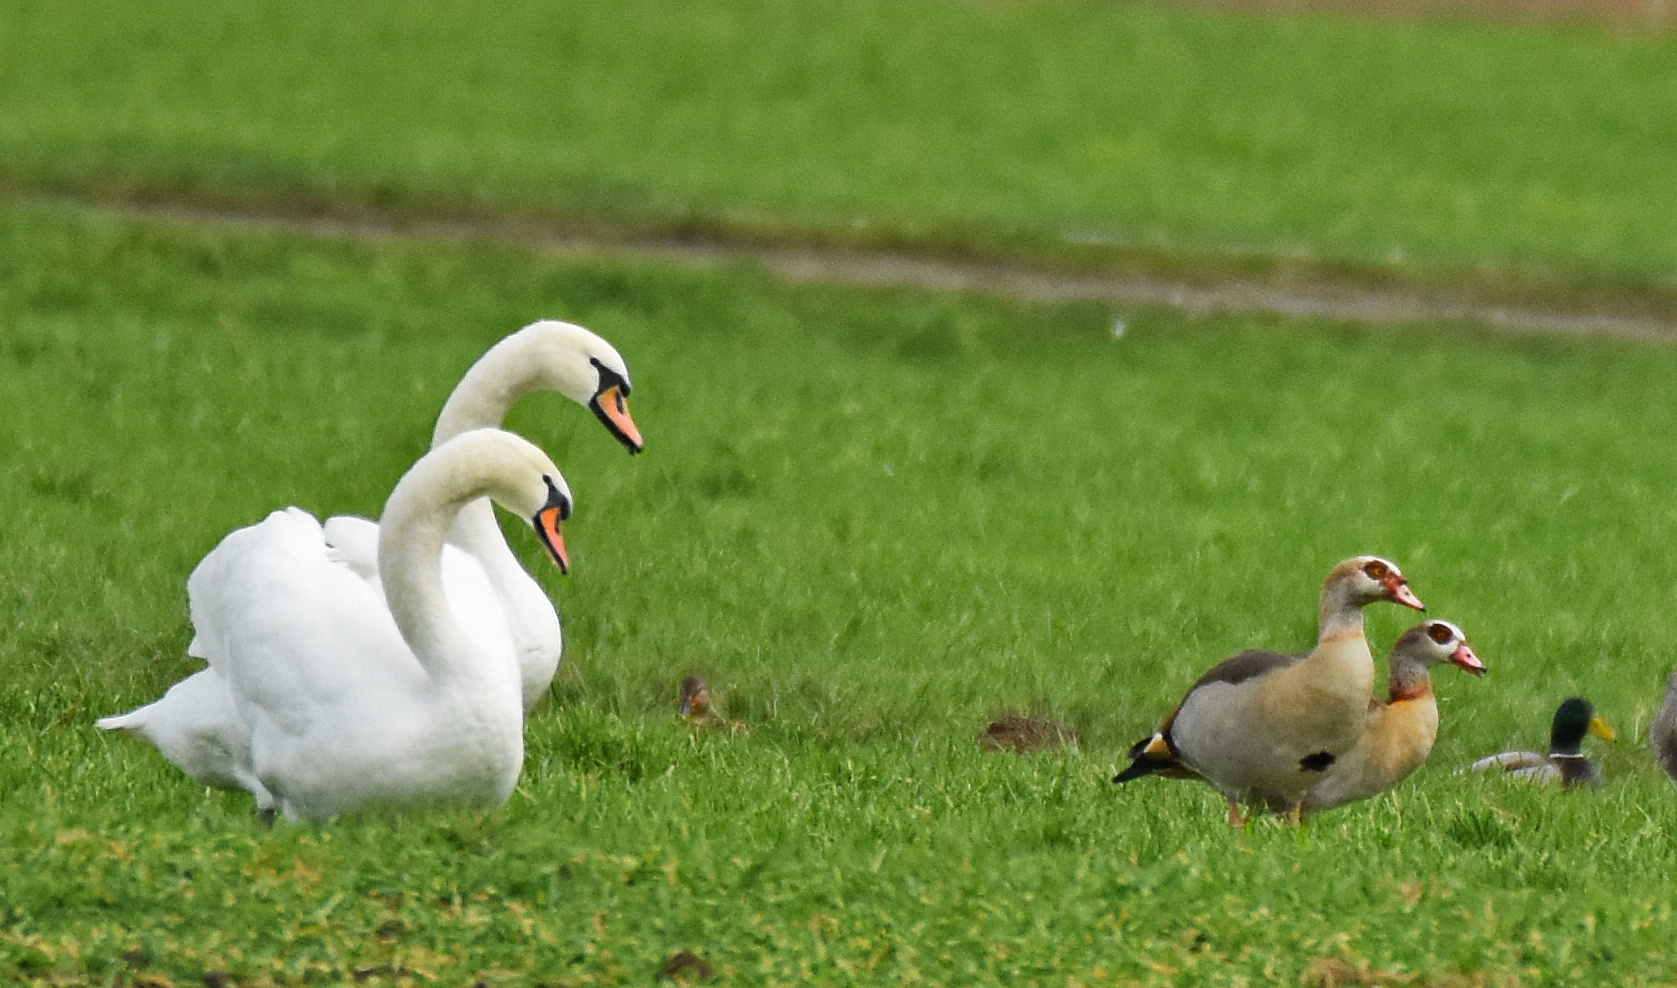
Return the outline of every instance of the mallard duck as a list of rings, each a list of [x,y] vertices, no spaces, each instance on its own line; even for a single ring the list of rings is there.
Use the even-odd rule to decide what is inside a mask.
[[[1599,786],[1602,780],[1601,769],[1581,751],[1585,734],[1593,734],[1607,741],[1616,741],[1616,734],[1597,714],[1591,702],[1581,696],[1564,700],[1557,709],[1552,724],[1548,755],[1525,751],[1509,751],[1479,759],[1468,766],[1469,771],[1502,771],[1511,776],[1529,779],[1545,784],[1558,781],[1565,786]]]
[[[1374,679],[1373,660],[1364,633],[1363,606],[1389,600],[1421,611],[1424,607],[1395,563],[1373,556],[1358,556],[1336,564],[1324,582],[1320,598],[1318,643],[1303,656],[1265,650],[1244,651],[1222,661],[1199,678],[1153,734],[1130,748],[1131,764],[1112,781],[1120,783],[1149,774],[1202,777],[1215,786],[1228,802],[1230,824],[1243,825],[1242,804],[1281,807],[1296,821],[1304,795],[1339,757],[1354,747],[1362,734]]]
[[[1659,765],[1677,782],[1677,672],[1673,672],[1668,679],[1663,706],[1651,724],[1649,737],[1651,746]]]
[[[1440,720],[1429,671],[1431,667],[1450,662],[1475,676],[1482,676],[1487,669],[1471,648],[1460,628],[1447,620],[1430,620],[1408,630],[1395,641],[1388,659],[1388,700],[1370,705],[1363,734],[1356,746],[1337,760],[1303,798],[1302,811],[1313,813],[1376,795],[1391,788],[1417,769],[1428,757],[1436,740]]]

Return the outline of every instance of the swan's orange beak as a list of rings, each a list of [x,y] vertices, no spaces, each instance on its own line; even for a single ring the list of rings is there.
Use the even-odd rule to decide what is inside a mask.
[[[644,445],[641,434],[631,417],[627,405],[626,393],[621,385],[613,385],[597,393],[590,402],[590,406],[612,434],[633,454],[642,451]]]
[[[533,520],[533,524],[541,540],[550,553],[562,574],[568,574],[569,570],[568,556],[563,537],[562,528],[563,514],[561,505],[553,505],[540,510]]]

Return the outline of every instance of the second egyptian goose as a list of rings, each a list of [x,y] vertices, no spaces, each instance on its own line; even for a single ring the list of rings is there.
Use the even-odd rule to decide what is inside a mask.
[[[1306,794],[1300,808],[1309,814],[1374,796],[1396,785],[1419,767],[1430,754],[1437,737],[1439,717],[1429,669],[1449,662],[1478,677],[1487,669],[1469,645],[1460,628],[1447,620],[1430,620],[1407,630],[1393,645],[1388,660],[1388,701],[1369,707],[1362,736],[1355,747],[1338,759]]]
[[[1581,751],[1586,734],[1593,734],[1609,741],[1617,740],[1614,731],[1599,717],[1590,701],[1581,697],[1572,697],[1563,702],[1557,709],[1552,724],[1548,755],[1527,751],[1508,751],[1480,759],[1467,766],[1470,771],[1500,770],[1511,776],[1529,779],[1545,784],[1559,782],[1567,787],[1582,786],[1596,787],[1602,783],[1601,769]]]
[[[1677,672],[1673,672],[1668,680],[1663,706],[1651,725],[1649,738],[1651,747],[1660,766],[1677,782]]]
[[[1357,556],[1337,564],[1325,580],[1320,599],[1318,643],[1304,655],[1252,649],[1223,660],[1200,677],[1154,733],[1130,749],[1131,764],[1113,779],[1119,783],[1150,774],[1180,777],[1197,775],[1212,783],[1228,801],[1231,824],[1242,824],[1241,804],[1279,806],[1297,820],[1302,799],[1333,762],[1356,745],[1363,731],[1374,677],[1373,661],[1364,633],[1363,606],[1382,600],[1424,610],[1398,566],[1376,556]]]

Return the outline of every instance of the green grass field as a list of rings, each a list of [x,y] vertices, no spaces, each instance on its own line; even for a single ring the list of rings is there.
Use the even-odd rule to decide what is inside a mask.
[[[1591,29],[1393,23],[1324,17],[1265,20],[1134,4],[730,0],[697,6],[661,0],[498,5],[390,0],[341,5],[329,17],[303,17],[289,4],[236,7],[201,0],[78,4],[17,0],[0,14],[0,180],[17,188],[340,211],[371,207],[474,214],[510,212],[679,232],[803,238],[1183,266],[1182,258],[1285,269],[1320,264],[1391,276],[1656,295],[1665,310],[1677,309],[1677,219],[1656,204],[1677,200],[1677,45],[1669,36],[1613,34]]]
[[[682,950],[705,963],[668,976],[722,984],[1665,985],[1676,978],[1677,795],[1643,740],[1674,660],[1676,347],[1433,326],[1367,326],[780,283],[748,265],[674,268],[617,257],[556,257],[482,240],[325,236],[139,217],[86,203],[162,196],[250,205],[599,218],[663,229],[775,230],[1055,257],[1076,237],[1139,243],[1186,268],[1227,248],[1364,265],[1495,271],[1658,296],[1677,248],[1669,223],[1671,41],[1585,31],[1222,17],[1133,5],[943,3],[613,8],[645,28],[620,33],[605,6],[498,10],[405,3],[350,5],[328,21],[301,22],[281,8],[12,4],[0,19],[0,527],[0,984],[648,984]],[[630,459],[586,413],[550,395],[528,399],[509,424],[553,453],[577,495],[569,579],[540,564],[536,542],[505,526],[566,617],[566,666],[530,720],[521,788],[501,811],[349,816],[325,827],[259,824],[248,796],[202,790],[142,744],[95,731],[93,718],[149,700],[190,670],[184,579],[221,536],[283,505],[370,515],[427,443],[436,411],[466,365],[502,335],[542,315],[588,324],[624,351],[648,452]],[[1444,724],[1432,761],[1396,791],[1292,829],[1270,819],[1234,832],[1208,787],[1153,780],[1113,788],[1112,771],[1206,665],[1242,647],[1307,647],[1321,578],[1337,559],[1364,551],[1396,559],[1434,615],[1460,623],[1491,674],[1436,676]],[[1591,746],[1609,776],[1600,793],[1560,794],[1450,772],[1479,754],[1544,744],[1554,705],[1589,695],[1624,740]],[[978,750],[983,724],[1009,710],[1050,716],[1077,729],[1079,749],[1020,758]],[[746,733],[693,736],[674,714],[676,681],[700,671]],[[1378,607],[1368,614],[1377,653],[1415,617]],[[1112,115],[1077,113],[1099,92]]]
[[[1639,743],[1670,656],[1671,453],[1646,441],[1673,428],[1664,391],[1677,351],[1620,344],[1133,314],[1121,340],[1092,306],[1026,308],[918,293],[788,289],[743,270],[688,273],[559,262],[496,247],[339,243],[156,227],[75,209],[8,212],[4,381],[6,637],[0,839],[9,876],[0,953],[24,979],[110,982],[131,966],[181,982],[218,972],[240,983],[377,980],[583,984],[648,978],[671,953],[695,950],[729,982],[1222,983],[1296,977],[1326,957],[1387,971],[1585,984],[1607,965],[1627,983],[1657,983],[1668,966],[1677,796]],[[504,329],[561,304],[630,355],[649,452],[631,461],[581,412],[550,398],[521,406],[513,424],[554,451],[577,489],[573,578],[548,580],[568,624],[568,665],[531,725],[522,790],[504,811],[261,828],[246,797],[200,790],[142,745],[97,734],[92,718],[150,698],[188,670],[183,577],[224,532],[282,504],[369,513],[428,438],[429,419],[460,370]],[[1232,835],[1214,794],[1189,784],[1107,784],[1123,745],[1148,729],[1203,664],[1243,646],[1308,644],[1320,575],[1339,557],[1366,549],[1400,559],[1434,613],[1461,622],[1493,670],[1483,682],[1441,673],[1445,728],[1432,764],[1394,796],[1328,814],[1300,834],[1266,823]],[[1448,767],[1511,744],[1541,745],[1554,702],[1586,691],[1628,738],[1603,756],[1612,781],[1601,795],[1560,796],[1448,775]],[[1021,759],[979,753],[977,730],[1009,708],[1061,717],[1086,737],[1082,753]],[[702,670],[749,735],[691,740],[672,714],[675,679]],[[1390,641],[1405,616],[1372,612],[1375,640]]]

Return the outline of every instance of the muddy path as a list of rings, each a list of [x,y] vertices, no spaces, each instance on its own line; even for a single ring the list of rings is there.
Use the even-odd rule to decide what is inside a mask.
[[[1140,309],[1167,308],[1198,317],[1240,313],[1267,313],[1284,317],[1389,325],[1454,323],[1517,332],[1604,336],[1677,344],[1677,318],[1659,307],[1638,306],[1635,299],[1606,304],[1587,298],[1506,302],[1473,290],[1402,283],[1371,284],[1367,280],[1310,274],[1270,277],[1213,270],[1175,276],[1133,269],[1062,269],[1028,261],[960,258],[910,250],[776,244],[718,235],[669,235],[591,224],[583,231],[559,221],[486,217],[453,218],[361,210],[334,215],[312,210],[154,200],[114,202],[106,199],[88,204],[128,215],[185,227],[277,230],[328,238],[449,242],[495,242],[556,256],[637,260],[697,268],[750,263],[787,282],[877,286],[906,286],[1044,302],[1092,300],[1110,304],[1120,319]]]

